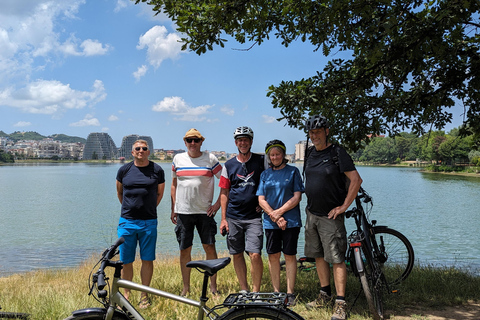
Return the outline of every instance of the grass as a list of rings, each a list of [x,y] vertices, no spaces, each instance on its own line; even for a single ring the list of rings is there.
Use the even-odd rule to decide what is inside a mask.
[[[51,270],[37,271],[0,278],[0,304],[4,311],[26,312],[31,314],[30,319],[62,319],[68,317],[72,310],[89,307],[102,307],[88,293],[88,279],[90,271],[97,261],[93,257],[79,267],[65,270]],[[387,295],[385,299],[385,308],[392,319],[407,307],[442,309],[446,306],[460,305],[467,301],[480,301],[480,277],[452,268],[436,268],[427,266],[415,268],[407,280],[403,282],[398,293]],[[318,279],[315,271],[298,273],[296,291],[299,297],[299,303],[292,309],[307,319],[330,319],[332,309],[310,311],[306,309],[305,303],[312,300],[317,296],[319,289]],[[177,258],[160,258],[156,260],[152,286],[165,291],[180,294],[182,286],[181,277]],[[158,297],[152,297],[153,305],[142,313],[146,319],[191,319],[196,317],[196,308]],[[357,278],[349,274],[347,289],[347,301],[351,307],[358,293],[360,293],[350,312],[349,320],[362,320],[369,319],[367,305]],[[238,291],[238,285],[232,263],[218,273],[218,288],[223,294],[217,297],[210,297],[209,306],[222,303],[228,293]],[[193,269],[190,298],[195,299],[200,295],[202,275]],[[261,290],[267,292],[272,291],[266,261]],[[139,282],[139,264],[136,263],[134,281]],[[133,292],[131,298],[135,306],[138,302],[139,293]],[[285,288],[287,284],[283,283],[281,287]],[[226,256],[225,252],[219,256]],[[286,280],[282,274],[282,281]]]

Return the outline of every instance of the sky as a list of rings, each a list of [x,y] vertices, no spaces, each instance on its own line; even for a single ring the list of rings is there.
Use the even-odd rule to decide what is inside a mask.
[[[193,52],[181,51],[180,35],[175,29],[175,25],[164,15],[155,16],[151,6],[126,0],[0,0],[0,130],[10,134],[16,131],[35,131],[43,135],[62,134],[86,138],[92,132],[107,132],[119,147],[124,136],[132,134],[151,136],[156,149],[181,149],[185,147],[182,138],[187,130],[194,127],[205,136],[203,150],[237,152],[232,135],[237,126],[250,126],[255,136],[252,151],[263,152],[267,142],[273,139],[280,139],[287,145],[287,153],[294,153],[294,145],[305,138],[304,132],[287,126],[285,121],[277,121],[281,116],[279,109],[274,109],[267,95],[269,85],[277,85],[283,80],[296,80],[312,76],[326,64],[328,58],[309,44],[298,41],[285,48],[274,38],[246,51],[250,44],[240,44],[231,39],[224,48],[218,47],[200,56]],[[462,119],[457,116],[450,128],[460,125]]]

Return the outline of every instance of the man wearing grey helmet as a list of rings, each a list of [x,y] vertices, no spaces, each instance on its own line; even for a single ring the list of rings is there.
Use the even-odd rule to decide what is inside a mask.
[[[306,305],[310,308],[324,307],[333,301],[330,283],[330,264],[332,264],[336,295],[332,320],[346,320],[346,310],[345,295],[347,276],[345,261],[345,255],[347,247],[347,240],[344,222],[344,213],[356,197],[362,181],[351,158],[343,148],[328,142],[329,126],[327,119],[321,115],[314,115],[306,121],[305,128],[313,146],[306,150],[304,163],[305,185],[305,192],[307,199],[305,234],[305,256],[315,258],[321,288],[318,298]]]

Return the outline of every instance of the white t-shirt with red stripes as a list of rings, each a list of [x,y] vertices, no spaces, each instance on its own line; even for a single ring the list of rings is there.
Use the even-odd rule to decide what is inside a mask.
[[[192,158],[186,152],[175,155],[172,164],[172,177],[177,179],[175,209],[175,213],[184,214],[206,214],[208,209],[212,204],[214,193],[214,182],[215,176],[219,179],[221,175],[222,167],[215,155],[208,152],[202,152],[201,156],[196,158]]]

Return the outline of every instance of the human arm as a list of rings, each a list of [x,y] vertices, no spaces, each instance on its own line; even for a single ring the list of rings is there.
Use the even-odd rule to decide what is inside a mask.
[[[208,208],[207,212],[207,216],[211,217],[214,216],[221,206],[221,194],[220,192],[216,202]]]
[[[293,197],[283,204],[280,208],[276,209],[272,209],[271,207],[265,199],[265,196],[261,195],[259,197],[259,203],[263,210],[268,214],[272,221],[278,224],[278,220],[287,212],[292,209],[296,207],[301,200],[302,192],[298,191],[294,193]]]
[[[164,194],[165,185],[164,181],[163,183],[159,184],[157,190],[157,194],[156,205],[157,207],[160,203],[162,199]]]
[[[225,228],[226,231],[224,232],[228,233],[229,231],[228,222],[227,224],[226,216],[229,194],[229,189],[223,188],[221,188],[220,195],[219,194],[221,206],[221,216],[222,214],[221,220],[220,229],[221,233]]]
[[[352,203],[356,197],[363,181],[360,176],[357,170],[352,170],[354,171],[349,171],[344,173],[350,181],[347,195],[342,205],[332,209],[329,213],[328,216],[329,219],[334,219],[338,216],[346,211]]]
[[[172,223],[177,224],[177,213],[175,213],[176,192],[177,184],[177,178],[175,177],[172,178],[171,191],[171,219]]]
[[[123,184],[117,180],[116,181],[117,198],[118,197],[120,203],[122,204],[123,202]]]

